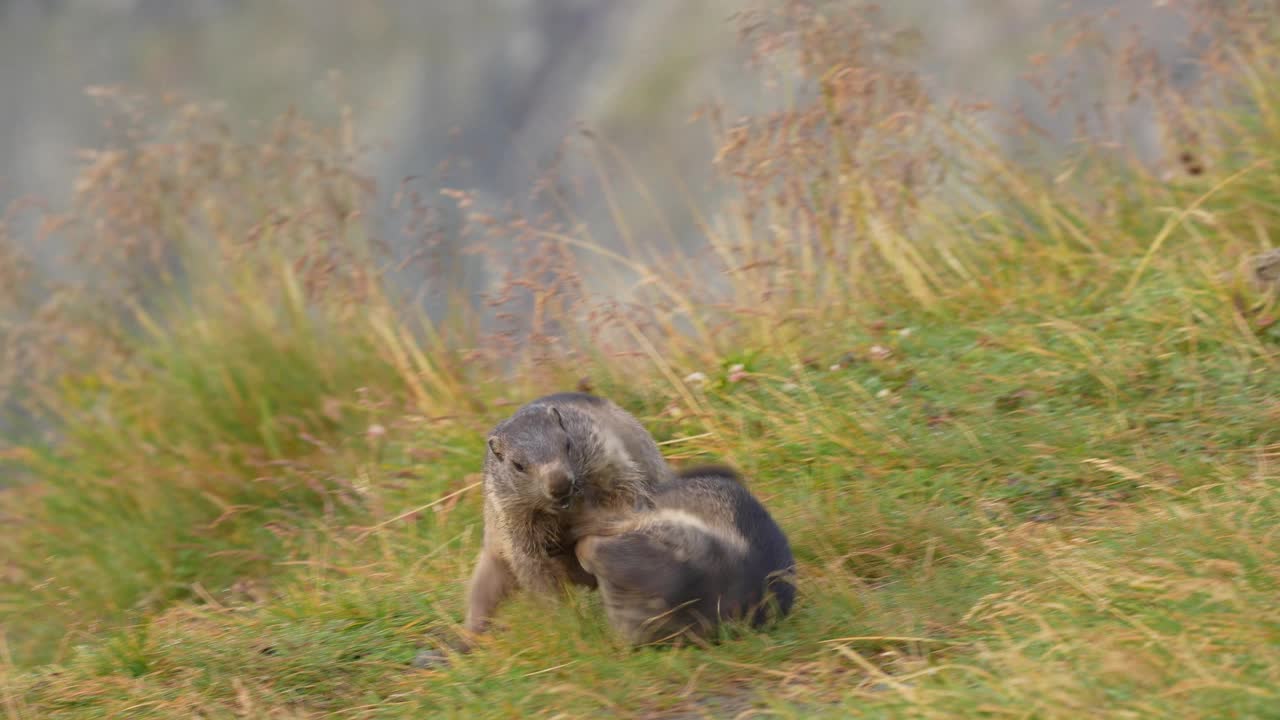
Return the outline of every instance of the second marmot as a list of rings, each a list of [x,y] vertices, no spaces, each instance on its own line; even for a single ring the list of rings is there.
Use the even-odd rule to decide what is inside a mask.
[[[611,518],[599,513],[575,526],[575,554],[584,569],[596,577],[611,627],[633,645],[656,643],[686,635],[706,639],[726,620],[747,619],[753,628],[790,613],[795,597],[795,562],[785,534],[762,505],[742,484],[739,475],[729,467],[711,465],[681,470],[676,477],[653,492],[653,509],[621,513]]]

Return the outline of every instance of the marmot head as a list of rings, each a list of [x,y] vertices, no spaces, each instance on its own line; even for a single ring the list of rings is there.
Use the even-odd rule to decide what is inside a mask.
[[[538,404],[526,407],[498,425],[489,433],[485,462],[486,473],[492,480],[492,491],[510,505],[517,504],[525,509],[553,514],[571,512],[575,506],[595,501],[620,491],[630,492],[640,477],[639,471],[616,436],[598,426],[598,421],[588,413],[571,405]]]
[[[583,490],[579,464],[574,462],[574,440],[570,435],[560,411],[556,407],[542,406],[515,415],[497,426],[489,435],[485,464],[498,485],[495,489],[502,494],[520,498],[525,504],[547,511],[561,511],[569,509]]]

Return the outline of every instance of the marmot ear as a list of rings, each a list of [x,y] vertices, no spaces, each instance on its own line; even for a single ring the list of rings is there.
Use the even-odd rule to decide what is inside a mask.
[[[500,439],[496,436],[490,436],[488,439],[488,446],[490,450],[499,461],[503,461],[503,456],[501,450],[501,444]]]
[[[560,427],[567,432],[562,416],[558,408],[554,406],[551,406],[550,409]]]

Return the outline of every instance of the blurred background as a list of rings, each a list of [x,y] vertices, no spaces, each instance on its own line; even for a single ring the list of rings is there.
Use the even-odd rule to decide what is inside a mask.
[[[106,132],[86,86],[118,85],[149,94],[179,92],[184,98],[218,101],[246,125],[271,119],[291,107],[322,120],[335,109],[335,89],[355,110],[355,124],[371,147],[365,169],[388,199],[406,177],[420,178],[423,198],[436,200],[432,185],[465,188],[493,207],[520,201],[578,123],[614,143],[636,166],[680,236],[692,236],[687,201],[712,202],[705,176],[713,146],[703,125],[688,120],[698,103],[712,97],[745,112],[757,103],[756,84],[745,71],[733,16],[749,5],[741,0],[645,0],[470,0],[466,2],[402,0],[279,0],[263,3],[234,0],[0,0],[0,204],[31,195],[59,204],[71,195],[78,149],[100,146]],[[1029,55],[1049,50],[1049,29],[1069,16],[1092,17],[1114,35],[1136,30],[1160,53],[1178,83],[1190,79],[1183,21],[1153,0],[895,0],[884,5],[881,23],[899,38],[896,47],[932,79],[936,93],[987,99],[1008,107],[1031,100],[1031,87],[1017,75]],[[1031,118],[1064,143],[1074,130],[1072,107],[1031,112]],[[1106,71],[1075,79],[1073,103],[1083,109],[1108,91]],[[1147,155],[1155,152],[1154,138],[1136,115],[1133,139]],[[43,271],[57,272],[53,251],[35,250]],[[601,208],[583,207],[576,210],[589,218]],[[690,182],[685,188],[665,180],[673,176]]]
[[[707,100],[721,105],[728,118],[761,112],[764,99],[787,96],[763,87],[748,63],[750,43],[740,43],[738,13],[757,4],[739,0],[466,0],[367,0],[357,3],[327,0],[0,0],[0,206],[32,197],[55,212],[72,202],[88,149],[101,149],[119,140],[88,88],[116,85],[144,97],[215,104],[245,134],[291,109],[323,126],[337,125],[344,106],[365,147],[356,164],[377,186],[366,218],[399,257],[422,240],[403,230],[404,212],[392,212],[406,180],[432,212],[433,246],[462,295],[423,294],[426,310],[437,319],[462,297],[477,305],[498,280],[481,261],[467,257],[462,215],[441,189],[465,189],[471,211],[539,213],[532,189],[550,169],[566,187],[584,183],[587,191],[566,193],[560,214],[592,227],[592,241],[617,250],[624,234],[643,243],[661,234],[687,249],[706,240],[699,221],[715,220],[720,195],[712,175],[717,141],[693,115]],[[1147,0],[892,0],[873,18],[892,54],[923,74],[936,97],[989,101],[1040,126],[1036,152],[1066,147],[1078,134],[1077,113],[1128,92],[1129,84],[1115,77],[1116,58],[1099,57],[1059,73],[1061,105],[1049,107],[1040,86],[1019,74],[1031,64],[1054,73],[1058,48],[1070,43],[1077,19],[1090,21],[1121,48],[1131,34],[1156,52],[1167,82],[1185,85],[1195,80],[1186,22],[1162,2]],[[13,213],[2,241],[22,252],[38,282],[91,282],[95,263],[68,259],[65,244],[38,241],[41,213]],[[562,152],[579,127],[609,145],[608,157],[624,159],[629,184],[646,192],[598,188],[600,154]],[[1138,104],[1127,110],[1124,142],[1147,161],[1160,162],[1157,127],[1150,108]],[[43,303],[39,290],[0,309],[0,322],[21,323]],[[396,278],[413,295],[430,283],[426,275],[407,269]],[[0,431],[11,430],[19,410],[11,387]],[[594,291],[613,293],[613,281],[597,279]],[[996,140],[1009,146],[1017,141],[994,126]],[[0,331],[0,343],[22,341]]]

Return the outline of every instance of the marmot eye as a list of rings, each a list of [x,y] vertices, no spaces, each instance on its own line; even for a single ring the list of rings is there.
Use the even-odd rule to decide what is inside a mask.
[[[518,462],[512,460],[512,465],[515,470],[522,473],[525,471],[525,466]]]
[[[566,452],[570,451],[571,449],[571,440],[566,440],[565,447]]]

